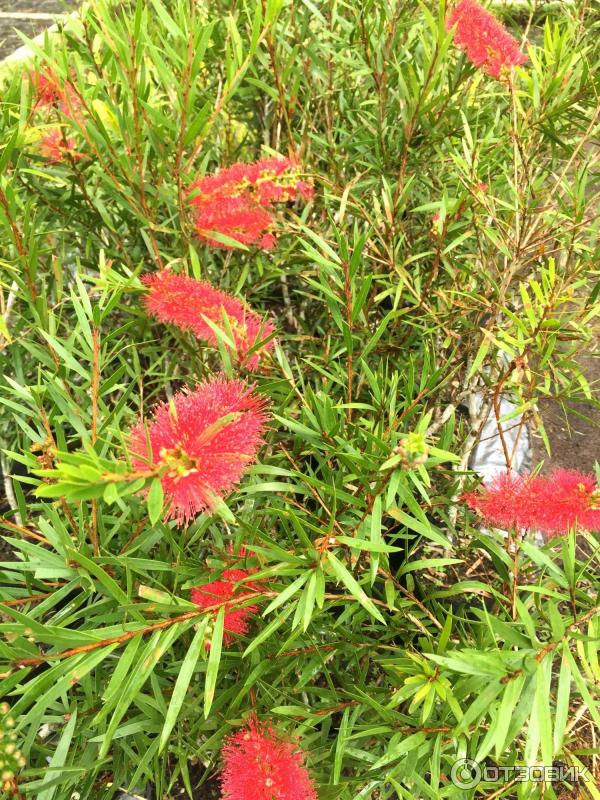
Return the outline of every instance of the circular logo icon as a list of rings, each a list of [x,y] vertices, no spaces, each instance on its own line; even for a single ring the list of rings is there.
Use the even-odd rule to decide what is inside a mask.
[[[479,763],[471,759],[465,758],[457,761],[453,764],[450,775],[452,783],[459,788],[464,789],[471,789],[478,785],[481,779],[482,772]]]

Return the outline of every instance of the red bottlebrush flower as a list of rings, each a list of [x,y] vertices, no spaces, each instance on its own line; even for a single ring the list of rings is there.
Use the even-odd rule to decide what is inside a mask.
[[[243,381],[214,378],[200,385],[193,391],[188,389],[176,394],[173,399],[158,406],[148,427],[142,419],[131,431],[130,439],[134,468],[141,470],[158,470],[165,496],[170,503],[165,519],[175,519],[180,526],[204,510],[211,509],[238,484],[247,466],[255,460],[258,449],[262,445],[267,416],[265,412],[266,399],[253,393],[253,389]],[[152,451],[148,452],[147,439]]]
[[[494,526],[504,528],[514,527],[539,531],[549,538],[552,534],[566,534],[570,529],[578,527],[593,531],[600,530],[600,490],[593,476],[576,471],[559,469],[547,476],[543,475],[532,478],[517,476],[510,472],[498,474],[491,483],[463,496],[468,506],[480,512],[486,522]]]
[[[195,211],[195,223],[198,236],[210,245],[227,249],[232,247],[215,237],[213,233],[218,233],[247,246],[256,245],[264,249],[271,249],[275,243],[275,236],[270,230],[275,221],[272,208],[275,203],[288,202],[300,196],[307,200],[312,198],[313,190],[309,183],[300,179],[297,164],[288,158],[275,157],[262,159],[252,164],[239,163],[196,181],[191,187],[190,202]]]
[[[527,61],[527,56],[520,51],[518,42],[491,13],[474,0],[460,0],[447,19],[447,30],[456,25],[454,37],[456,43],[474,65],[495,78],[499,78],[511,69]]]
[[[29,79],[32,84],[35,91],[35,106],[49,106],[62,99],[63,94],[57,77],[51,72],[37,72],[33,69],[29,73]]]
[[[249,349],[261,340],[269,337],[274,332],[274,325],[269,321],[263,322],[260,316],[235,297],[212,286],[208,283],[172,273],[169,269],[145,276],[141,279],[150,289],[143,299],[148,312],[161,321],[175,325],[184,330],[190,330],[198,338],[203,339],[216,346],[219,340],[214,331],[204,318],[208,319],[227,334],[222,316],[227,317],[233,336],[239,361],[245,359]],[[247,365],[252,370],[258,366],[261,355],[273,348],[273,339],[251,355]]]
[[[539,499],[536,479],[532,480],[508,471],[496,475],[489,484],[481,487],[475,492],[466,493],[462,498],[470,508],[479,511],[486,523],[496,527],[505,528],[523,528],[528,529],[535,528],[539,510]]]
[[[222,750],[224,767],[221,779],[222,800],[317,800],[314,783],[304,763],[304,756],[295,743],[282,739],[270,726],[251,720],[246,727],[237,732],[227,739]]]
[[[65,116],[75,118],[80,117],[81,103],[72,84],[67,82],[62,86],[59,79],[52,71],[44,72],[36,72],[32,70],[29,74],[30,80],[34,87],[36,95],[35,107],[39,106],[44,107],[53,105],[57,105]]]
[[[227,569],[222,574],[222,579],[214,581],[192,589],[191,600],[201,608],[209,608],[222,602],[232,600],[225,604],[224,629],[223,641],[226,646],[236,639],[233,634],[244,635],[248,629],[248,618],[258,611],[258,605],[239,605],[240,601],[251,592],[257,590],[258,586],[256,583],[245,582],[236,586],[237,583],[250,575],[249,571],[241,569]],[[217,610],[213,613],[216,617]],[[211,646],[209,641],[206,646]]]
[[[223,235],[234,241],[247,246],[256,245],[265,250],[272,249],[274,242],[274,235],[266,233],[276,220],[273,213],[254,203],[246,196],[242,195],[237,197],[216,197],[196,204],[196,231],[199,238],[211,246],[226,249],[236,249],[231,245],[215,237],[215,233]]]
[[[592,475],[573,470],[559,469],[547,476],[540,476],[536,481],[539,498],[539,506],[536,516],[535,527],[549,538],[552,534],[563,534],[576,527],[592,531],[600,530],[600,488]]]
[[[78,160],[84,157],[83,154],[75,150],[75,143],[74,139],[66,137],[60,128],[54,128],[42,137],[39,147],[40,153],[47,159],[49,163],[56,163],[70,159]]]

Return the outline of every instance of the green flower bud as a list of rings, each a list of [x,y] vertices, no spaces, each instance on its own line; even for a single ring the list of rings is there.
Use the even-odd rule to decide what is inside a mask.
[[[426,441],[424,433],[410,432],[401,440],[394,450],[396,454],[400,455],[402,466],[406,469],[412,469],[426,462],[429,454],[429,447]]]

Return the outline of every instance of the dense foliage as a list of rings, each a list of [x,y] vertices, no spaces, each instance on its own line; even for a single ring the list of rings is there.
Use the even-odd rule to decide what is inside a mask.
[[[0,521],[16,559],[1,564],[0,686],[17,734],[4,784],[7,795],[50,800],[115,798],[122,788],[167,799],[183,788],[192,798],[218,791],[223,746],[231,759],[227,787],[240,787],[248,743],[309,774],[318,798],[373,798],[600,797],[592,777],[579,783],[490,782],[463,789],[449,777],[459,758],[498,764],[598,767],[598,538],[579,523],[546,540],[486,528],[461,498],[478,483],[468,461],[486,419],[500,420],[500,397],[515,401],[520,431],[533,424],[545,438],[539,403],[557,401],[573,414],[584,399],[599,404],[576,359],[597,334],[600,17],[588,0],[493,6],[519,42],[506,39],[514,68],[477,68],[468,60],[473,34],[458,48],[444,2],[405,0],[312,3],[308,0],[92,0],[24,64],[4,71],[0,131],[0,434],[6,502]],[[180,464],[187,393],[219,376],[224,386],[242,380],[259,405],[231,407],[203,425],[238,448],[244,460],[178,514],[170,509],[176,482],[193,477],[199,461]],[[272,184],[268,198],[247,166],[236,204],[249,238],[236,237],[240,216],[217,229],[223,190],[201,180],[224,166],[286,157],[294,181]],[[230,315],[184,316],[210,295],[210,286],[151,309],[146,276],[168,269],[234,295]],[[254,311],[252,342],[240,335],[246,305]],[[265,741],[236,733],[248,726],[270,731]],[[268,797],[247,787],[231,800]],[[164,428],[152,433],[158,403]],[[262,417],[235,429],[246,412]]]

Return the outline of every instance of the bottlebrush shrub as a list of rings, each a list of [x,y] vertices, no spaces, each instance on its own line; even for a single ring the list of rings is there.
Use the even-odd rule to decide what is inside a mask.
[[[123,790],[142,797],[289,800],[500,797],[594,797],[594,783],[489,782],[466,790],[455,762],[465,758],[502,767],[560,763],[593,775],[598,723],[598,476],[581,455],[566,462],[581,471],[557,472],[543,420],[553,401],[575,428],[598,409],[597,389],[581,370],[598,330],[597,182],[599,19],[594,4],[383,2],[301,4],[277,0],[204,3],[94,1],[35,51],[35,61],[3,68],[0,137],[0,422],[4,561],[0,565],[0,687],[14,725],[0,721],[3,792],[8,796],[49,800],[118,798]],[[472,450],[489,421],[499,429],[507,467],[513,459],[511,434],[540,433],[530,476],[504,472],[483,486],[469,469]],[[522,415],[502,418],[508,397]]]

